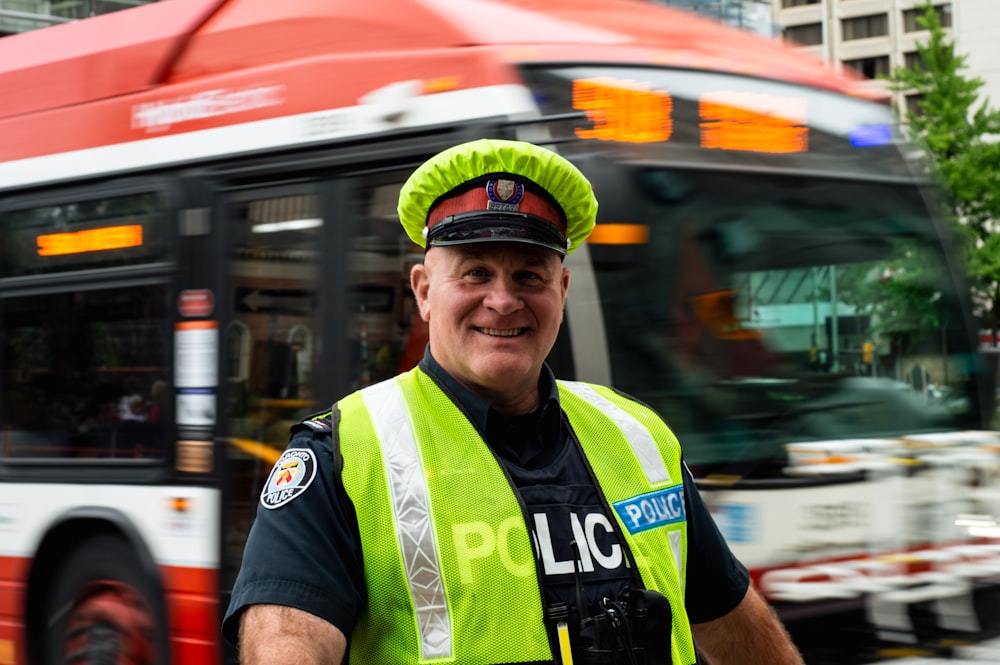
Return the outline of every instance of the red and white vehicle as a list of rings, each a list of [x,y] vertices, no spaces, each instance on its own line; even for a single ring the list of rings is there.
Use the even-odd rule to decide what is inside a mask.
[[[517,137],[554,147],[590,175],[602,205],[591,242],[568,259],[574,273],[564,328],[550,362],[560,377],[613,384],[658,408],[676,431],[723,530],[771,600],[785,612],[828,609],[831,602],[870,600],[875,621],[904,630],[901,608],[929,600],[962,614],[970,585],[996,572],[997,438],[992,432],[993,377],[980,358],[964,286],[916,153],[904,143],[884,100],[863,83],[777,44],[685,12],[622,0],[423,0],[172,0],[0,39],[0,587],[0,664],[62,663],[71,651],[90,663],[105,648],[121,663],[212,663],[231,658],[218,629],[263,481],[287,440],[289,424],[356,388],[414,365],[426,335],[413,321],[407,269],[422,256],[403,236],[394,213],[399,187],[414,166],[446,146],[481,136]]]

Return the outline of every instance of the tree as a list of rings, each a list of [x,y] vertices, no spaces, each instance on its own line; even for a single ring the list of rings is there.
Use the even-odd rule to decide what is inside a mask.
[[[926,147],[949,199],[945,213],[954,222],[960,239],[964,240],[963,257],[972,288],[977,314],[985,325],[995,330],[1000,326],[1000,236],[996,225],[1000,220],[1000,112],[990,108],[988,99],[979,99],[979,90],[985,84],[979,77],[969,78],[962,74],[967,57],[956,53],[954,44],[945,34],[934,6],[928,0],[917,23],[929,32],[928,41],[917,45],[919,60],[912,68],[898,68],[889,79],[891,90],[917,94],[916,109],[905,112],[905,120],[914,138]]]
[[[901,239],[893,242],[892,251],[881,261],[854,264],[838,276],[838,295],[841,301],[854,307],[858,314],[871,316],[873,320],[870,333],[875,335],[890,334],[904,330],[911,336],[911,341],[918,342],[937,334],[944,323],[938,301],[941,295],[935,290],[941,279],[932,274],[940,268],[928,255],[921,242]]]

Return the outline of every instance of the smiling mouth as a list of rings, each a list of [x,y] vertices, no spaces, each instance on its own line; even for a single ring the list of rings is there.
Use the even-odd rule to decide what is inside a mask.
[[[525,328],[502,329],[492,328],[477,328],[477,331],[489,336],[500,337],[514,337],[519,336],[525,333],[527,329]]]

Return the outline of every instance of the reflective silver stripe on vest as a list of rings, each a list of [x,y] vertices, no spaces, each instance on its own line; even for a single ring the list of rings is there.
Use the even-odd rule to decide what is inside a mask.
[[[558,383],[597,408],[611,419],[624,434],[648,480],[652,484],[671,481],[670,475],[657,445],[648,429],[634,417],[597,392],[587,384],[571,381],[560,381]]]
[[[684,569],[683,546],[681,538],[681,533],[678,531],[670,531],[668,535],[671,550],[675,564],[679,574],[679,579],[682,593],[685,589],[686,583],[686,574]]]
[[[429,492],[418,455],[416,443],[401,389],[394,379],[363,389],[361,395],[370,414],[382,449],[394,516],[394,521],[406,575],[415,609],[423,659],[452,657],[451,621],[445,595],[429,504]]]

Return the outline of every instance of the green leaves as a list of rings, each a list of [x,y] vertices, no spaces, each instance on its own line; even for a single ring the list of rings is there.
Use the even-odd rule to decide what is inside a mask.
[[[981,78],[964,76],[966,57],[956,53],[954,45],[942,29],[938,15],[931,2],[924,4],[924,15],[916,21],[929,32],[927,42],[917,44],[920,62],[910,68],[900,68],[888,79],[892,90],[916,96],[915,109],[903,114],[912,136],[931,153],[937,175],[950,197],[945,215],[957,225],[967,272],[972,283],[978,316],[995,329],[1000,323],[1000,242],[995,234],[996,221],[1000,219],[1000,111],[989,107],[989,99],[981,99],[979,93],[984,84]]]

